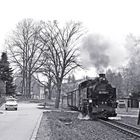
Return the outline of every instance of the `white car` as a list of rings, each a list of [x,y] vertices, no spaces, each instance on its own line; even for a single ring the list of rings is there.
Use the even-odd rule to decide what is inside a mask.
[[[10,98],[6,100],[5,106],[5,110],[12,109],[17,110],[18,106],[17,100],[14,98]]]

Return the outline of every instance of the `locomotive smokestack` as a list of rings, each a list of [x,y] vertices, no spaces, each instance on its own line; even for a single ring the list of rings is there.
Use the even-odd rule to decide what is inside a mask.
[[[107,78],[106,80],[105,74],[101,73],[100,75],[99,73],[99,81],[102,83],[108,83]]]
[[[100,75],[99,73],[99,77],[105,78],[105,74],[101,73]]]

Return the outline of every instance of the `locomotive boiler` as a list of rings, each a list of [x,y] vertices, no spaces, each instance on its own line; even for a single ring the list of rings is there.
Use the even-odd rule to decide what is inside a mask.
[[[99,77],[97,77],[93,79],[89,79],[84,81],[79,84],[77,89],[68,93],[67,94],[67,105],[72,109],[80,111],[84,116],[88,115],[92,118],[96,117],[103,118],[113,117],[117,115],[115,110],[116,110],[117,105],[116,98],[116,88],[112,87],[109,83],[105,76],[105,74],[99,74]]]

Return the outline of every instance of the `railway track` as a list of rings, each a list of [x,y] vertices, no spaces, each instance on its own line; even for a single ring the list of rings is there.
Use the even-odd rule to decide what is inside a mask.
[[[107,125],[115,129],[116,129],[121,132],[130,135],[128,136],[134,137],[140,139],[140,128],[135,127],[127,124],[125,124],[121,122],[110,120],[106,121],[101,119],[99,119],[100,122],[105,124],[106,125]]]

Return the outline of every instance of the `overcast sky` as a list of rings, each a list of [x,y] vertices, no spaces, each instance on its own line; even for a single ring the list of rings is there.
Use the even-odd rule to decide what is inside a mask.
[[[0,27],[0,53],[3,49],[3,45],[6,38],[9,32],[14,29],[16,24],[20,21],[25,18],[32,18],[36,20],[57,20],[60,22],[65,22],[70,20],[79,21],[83,22],[83,26],[87,28],[90,33],[95,34],[99,34],[103,36],[112,43],[110,51],[111,58],[117,61],[114,65],[120,65],[126,57],[126,52],[123,46],[124,46],[126,36],[130,33],[132,33],[135,35],[140,35],[140,0],[4,0],[0,2],[0,20],[1,18]]]

